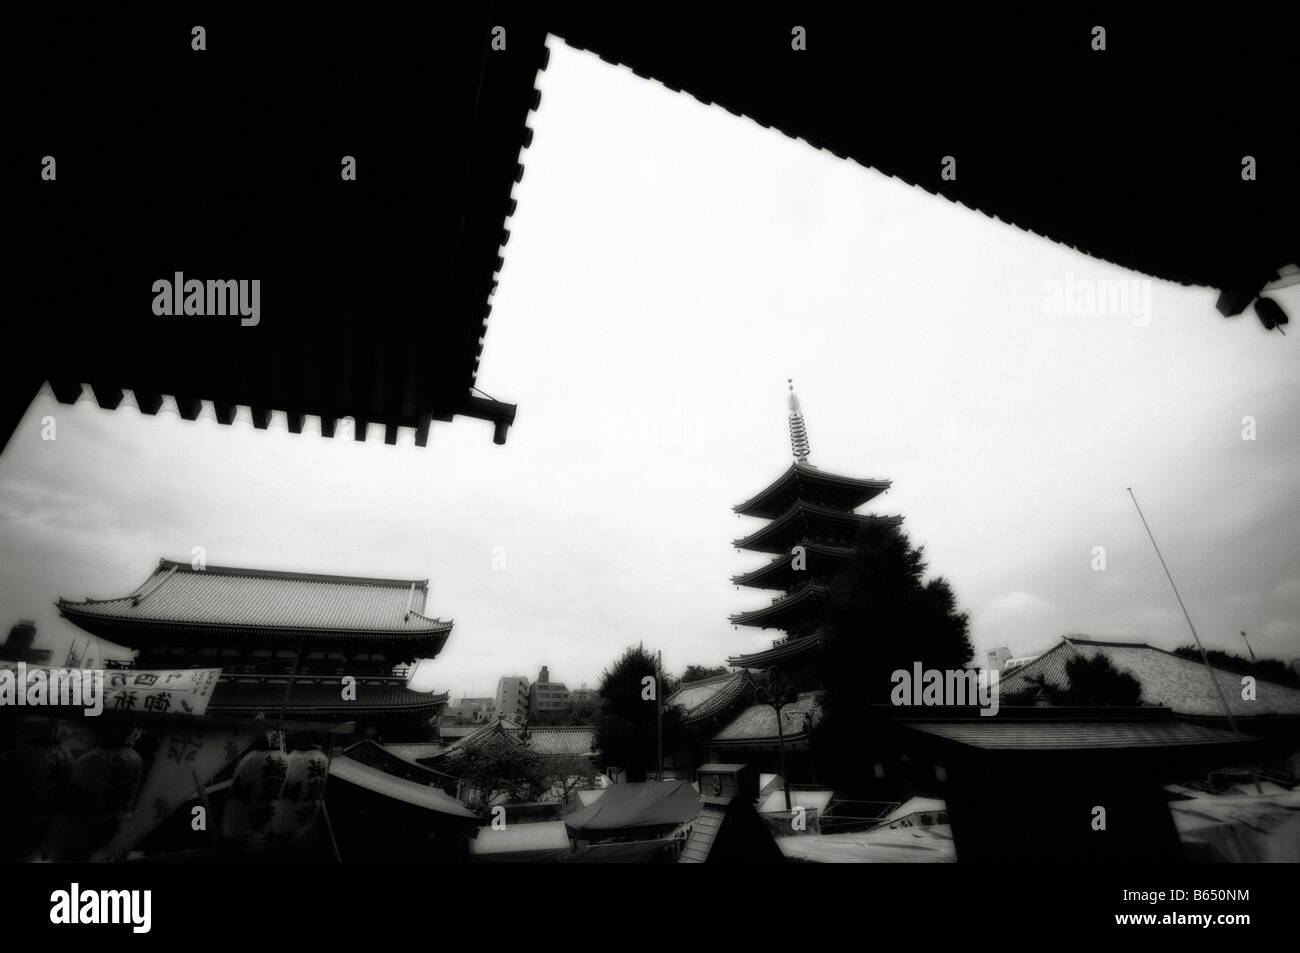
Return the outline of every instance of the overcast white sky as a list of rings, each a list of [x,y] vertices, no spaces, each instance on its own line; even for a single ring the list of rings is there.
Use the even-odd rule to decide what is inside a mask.
[[[1252,314],[1226,321],[1214,310],[1215,292],[1151,281],[1151,317],[1047,315],[1043,283],[1137,277],[670,91],[553,40],[543,91],[488,335],[479,386],[520,409],[506,447],[492,444],[490,424],[471,420],[433,426],[429,448],[354,441],[346,424],[334,440],[287,433],[282,415],[259,433],[243,411],[234,426],[181,421],[171,404],[158,418],[99,410],[89,396],[67,408],[43,391],[0,459],[0,625],[30,616],[59,659],[74,628],[56,617],[55,597],[118,596],[140,584],[161,556],[184,559],[201,544],[211,564],[431,579],[430,612],[457,622],[442,657],[422,667],[418,686],[491,695],[498,676],[550,667],[553,680],[589,685],[630,642],[661,649],[671,672],[770,644],[777,632],[733,629],[727,615],[765,602],[771,594],[731,587],[729,577],[764,561],[729,544],[758,524],[730,512],[789,465],[784,380],[796,379],[817,466],[851,475],[893,479],[894,488],[864,511],[896,513],[971,614],[977,650],[1007,644],[1017,655],[1046,648],[1067,631],[1175,647],[1191,639],[1124,487],[1134,486],[1206,645],[1241,651],[1244,628],[1259,655],[1300,656],[1299,335],[1266,334]],[[1300,288],[1275,295],[1293,316],[1300,314]],[[56,416],[57,441],[40,440],[40,418]],[[1107,570],[1092,570],[1093,546],[1106,546]],[[1256,418],[1257,440],[1241,439],[1246,415]],[[493,570],[494,548],[504,546],[505,570]]]

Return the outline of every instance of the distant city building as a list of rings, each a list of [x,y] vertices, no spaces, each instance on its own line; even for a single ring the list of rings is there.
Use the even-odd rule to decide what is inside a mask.
[[[495,711],[497,718],[521,723],[526,720],[529,707],[529,691],[527,678],[522,676],[504,676],[499,679],[495,700]]]
[[[492,697],[466,697],[455,701],[445,712],[457,723],[479,724],[492,719],[496,710],[496,699]]]
[[[47,664],[51,654],[50,650],[33,648],[36,632],[35,622],[23,619],[12,627],[5,643],[0,646],[0,661],[23,662],[37,664]]]
[[[571,702],[576,705],[579,704],[596,704],[598,697],[598,689],[586,687],[585,683],[582,687],[571,690]]]
[[[1007,664],[1013,657],[1012,653],[1008,647],[1004,645],[997,648],[989,650],[987,654],[988,662],[987,667],[989,670],[1001,672],[1006,668]]]
[[[545,712],[561,711],[567,709],[571,702],[571,693],[564,684],[550,681],[548,667],[542,666],[537,681],[530,686],[528,700],[528,713],[530,717]]]

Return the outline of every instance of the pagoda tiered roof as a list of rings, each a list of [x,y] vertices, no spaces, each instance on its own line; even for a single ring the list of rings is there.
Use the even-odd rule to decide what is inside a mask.
[[[743,625],[792,631],[797,629],[808,620],[811,614],[823,604],[829,592],[827,587],[809,582],[792,592],[773,599],[769,605],[732,615],[729,620],[734,625]]]
[[[730,657],[726,660],[728,665],[749,670],[765,669],[773,665],[799,657],[816,648],[820,643],[820,634],[814,634],[807,636],[787,639],[779,642],[769,649],[737,656]]]
[[[806,540],[829,545],[853,545],[862,527],[874,521],[884,521],[896,525],[902,522],[902,516],[862,515],[802,501],[797,501],[779,517],[748,536],[732,542],[737,548],[776,554],[789,553],[794,545]]]
[[[262,638],[365,638],[420,644],[422,652],[439,652],[454,623],[424,615],[429,580],[404,580],[273,571],[213,566],[197,570],[192,564],[163,559],[145,583],[127,595],[110,599],[58,600],[60,614],[90,633],[130,646],[164,634],[182,634],[195,640],[247,635]]]
[[[852,547],[826,545],[805,540],[798,543],[805,548],[803,569],[795,569],[793,553],[782,553],[764,565],[752,571],[732,577],[734,585],[763,589],[772,589],[790,592],[807,580],[826,580],[844,568],[854,554]]]
[[[795,462],[776,480],[755,496],[733,508],[737,514],[771,519],[779,516],[800,500],[825,506],[832,509],[853,510],[889,489],[891,482],[887,480],[851,478],[827,472],[805,462]]]

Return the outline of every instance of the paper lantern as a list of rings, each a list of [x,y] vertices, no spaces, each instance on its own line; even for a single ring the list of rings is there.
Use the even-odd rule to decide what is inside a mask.
[[[277,801],[272,830],[277,838],[295,845],[302,845],[309,841],[321,809],[329,759],[317,744],[308,748],[293,751],[288,757],[288,772],[283,796]]]
[[[248,752],[236,767],[223,818],[223,837],[253,847],[265,846],[271,840],[276,803],[283,795],[288,773],[288,756],[277,748],[271,748],[268,741],[263,741],[258,749]]]

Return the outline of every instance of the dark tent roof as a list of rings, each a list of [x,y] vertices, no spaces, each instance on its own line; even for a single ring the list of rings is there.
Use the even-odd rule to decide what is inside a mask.
[[[634,782],[612,785],[590,805],[579,809],[563,819],[574,836],[586,838],[605,836],[634,831],[650,831],[674,827],[695,818],[702,808],[699,796],[688,781],[663,781]]]

